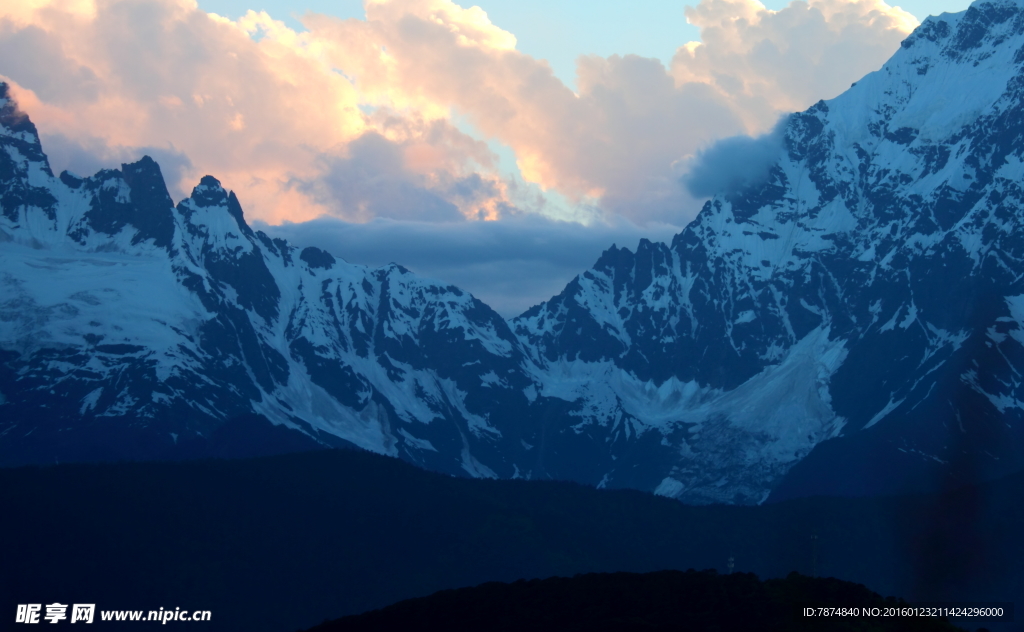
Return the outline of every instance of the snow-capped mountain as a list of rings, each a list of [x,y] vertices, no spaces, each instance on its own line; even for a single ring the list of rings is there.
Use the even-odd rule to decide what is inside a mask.
[[[559,295],[508,322],[464,291],[419,278],[397,265],[376,269],[352,265],[314,248],[299,250],[247,227],[238,200],[209,175],[175,207],[155,163],[148,158],[85,178],[51,172],[33,126],[3,90],[0,99],[0,464],[51,462],[55,459],[166,458],[215,453],[226,441],[242,454],[259,451],[245,442],[273,423],[273,441],[355,445],[456,475],[570,479],[603,487],[634,487],[692,502],[753,502],[814,493],[882,493],[987,478],[1024,467],[1021,372],[1024,368],[1024,237],[1018,231],[1024,200],[1024,0],[997,0],[926,20],[888,63],[843,94],[786,120],[778,159],[766,182],[714,198],[670,245],[642,241],[635,252],[613,247]]]
[[[671,462],[656,491],[689,500],[758,501],[772,489],[776,497],[812,493],[867,493],[933,486],[1006,472],[1024,467],[1021,373],[1024,368],[1024,195],[1024,8],[1018,0],[978,2],[964,13],[927,18],[886,65],[837,98],[791,116],[784,126],[782,149],[766,183],[710,200],[697,219],[668,245],[642,242],[635,253],[613,248],[560,295],[516,318],[513,328],[558,385],[542,392],[569,396],[581,430],[609,442],[631,433],[659,437]]]
[[[157,165],[149,158],[86,178],[52,175],[34,127],[3,93],[0,175],[3,179],[0,260],[0,335],[4,368],[0,383],[0,454],[5,464],[80,458],[168,458],[180,453],[205,453],[208,440],[226,421],[260,415],[278,425],[299,430],[318,442],[351,444],[441,470],[481,476],[514,476],[506,444],[523,450],[515,421],[528,405],[522,347],[501,317],[465,292],[417,278],[398,265],[377,269],[347,264],[318,249],[299,250],[248,228],[236,197],[205,176],[189,198],[173,206]]]

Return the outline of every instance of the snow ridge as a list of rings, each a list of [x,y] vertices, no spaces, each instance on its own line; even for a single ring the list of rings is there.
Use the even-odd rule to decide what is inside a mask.
[[[1024,274],[1020,233],[1024,126],[1024,12],[1019,1],[977,2],[965,13],[928,18],[881,70],[868,75],[843,95],[791,116],[785,125],[783,151],[765,184],[716,196],[689,227],[667,244],[640,243],[635,253],[614,247],[560,295],[512,320],[515,332],[531,346],[544,372],[572,384],[573,413],[584,419],[575,428],[599,427],[618,416],[637,415],[635,405],[617,387],[625,373],[646,387],[643,402],[670,408],[670,415],[638,414],[666,445],[665,478],[637,485],[692,502],[754,502],[774,489],[774,496],[899,491],[899,480],[871,481],[877,462],[891,463],[909,479],[997,475],[1023,465],[1024,443],[1020,413],[1020,319],[1010,311]],[[786,397],[765,396],[745,402],[769,374],[789,375],[790,382],[773,388]],[[721,408],[718,434],[704,433],[706,399],[713,391]],[[784,369],[807,347],[823,362],[810,373]],[[807,429],[805,434],[775,434],[781,427]],[[846,453],[841,472],[830,454]],[[677,430],[692,423],[699,436]],[[950,466],[940,473],[931,466],[938,461]],[[808,383],[818,396],[806,399]],[[778,411],[789,408],[780,427]]]
[[[1020,226],[1024,195],[1024,7],[1016,0],[996,0],[926,20],[886,65],[839,96],[786,119],[781,152],[766,183],[717,195],[669,245],[642,240],[634,251],[613,246],[557,296],[508,322],[460,289],[419,278],[397,264],[374,269],[353,265],[315,248],[300,250],[248,227],[238,200],[213,177],[204,177],[187,199],[173,205],[156,164],[148,158],[85,178],[51,171],[33,126],[0,87],[0,441],[0,463],[46,462],[56,458],[176,458],[217,442],[226,429],[257,416],[313,444],[358,446],[452,474],[482,477],[569,479],[603,487],[632,487],[696,503],[756,503],[799,495],[880,493],[990,477],[1024,467],[1024,328],[1024,240]]]

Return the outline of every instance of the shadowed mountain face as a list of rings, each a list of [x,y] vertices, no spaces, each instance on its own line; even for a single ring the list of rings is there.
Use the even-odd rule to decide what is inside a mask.
[[[442,471],[489,477],[514,476],[513,456],[522,453],[518,420],[527,416],[525,357],[518,341],[500,316],[462,290],[419,279],[397,264],[375,270],[351,265],[313,247],[300,251],[248,228],[238,200],[213,177],[204,177],[189,198],[173,206],[156,163],[149,158],[83,179],[68,173],[53,178],[32,125],[6,96],[0,119],[0,171],[4,185],[0,260],[2,367],[0,375],[0,462],[11,464],[71,460],[171,458],[219,453],[226,424],[233,435],[266,434],[271,424],[300,431],[287,440],[294,448],[352,444]],[[266,441],[255,453],[282,450],[277,439]]]
[[[765,183],[712,198],[697,219],[668,245],[641,242],[636,252],[613,248],[559,296],[513,320],[514,329],[548,373],[572,384],[577,428],[609,442],[651,434],[666,440],[653,449],[663,460],[663,479],[633,482],[688,501],[746,502],[811,494],[867,494],[956,484],[1021,468],[1024,451],[1021,400],[1024,240],[1021,234],[1024,118],[1024,13],[1018,1],[978,2],[964,13],[927,19],[888,63],[837,98],[790,117],[782,127],[780,154]]]
[[[670,245],[642,241],[635,252],[613,247],[559,295],[508,322],[462,290],[418,278],[397,264],[377,269],[353,265],[318,249],[299,250],[247,227],[239,201],[212,177],[204,177],[189,198],[173,206],[156,163],[148,158],[85,178],[51,172],[34,127],[3,90],[0,101],[0,464],[71,460],[178,458],[215,454],[255,454],[351,444],[439,471],[476,477],[550,478],[641,489],[693,503],[753,503],[812,494],[860,495],[943,488],[1024,469],[1021,372],[1024,367],[1024,241],[1019,233],[1024,169],[1024,10],[1018,0],[978,2],[964,13],[927,19],[888,63],[839,97],[792,116],[780,127],[780,153],[765,183],[716,196]]]

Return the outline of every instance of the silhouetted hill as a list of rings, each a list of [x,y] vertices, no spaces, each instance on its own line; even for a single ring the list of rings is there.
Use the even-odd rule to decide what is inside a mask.
[[[95,603],[101,609],[209,609],[214,619],[203,630],[289,631],[443,590],[490,582],[619,571],[642,573],[668,569],[725,569],[729,555],[735,556],[735,569],[765,578],[786,576],[792,571],[836,577],[912,601],[930,599],[1012,601],[1024,592],[1024,474],[939,497],[923,496],[874,499],[802,499],[758,507],[693,506],[639,492],[598,490],[570,483],[464,479],[424,471],[398,460],[351,449],[234,460],[62,465],[0,470],[0,540],[4,548],[0,572],[0,612],[11,612],[17,603]]]
[[[369,632],[383,630],[442,629],[451,632],[530,632],[709,631],[754,631],[763,632],[858,631],[953,632],[960,629],[943,619],[852,616],[823,618],[802,616],[804,607],[878,608],[883,609],[908,605],[900,600],[884,598],[857,584],[832,579],[810,578],[794,573],[784,579],[761,581],[753,574],[743,573],[720,575],[713,571],[663,571],[646,574],[623,573],[579,575],[575,577],[485,584],[477,587],[442,591],[425,598],[409,600],[375,611],[318,625],[308,632]]]

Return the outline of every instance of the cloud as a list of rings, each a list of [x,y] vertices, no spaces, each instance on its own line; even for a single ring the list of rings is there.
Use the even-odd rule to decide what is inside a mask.
[[[695,82],[708,85],[735,107],[750,133],[767,132],[780,114],[803,110],[819,100],[834,98],[864,75],[881,67],[918,23],[915,17],[897,7],[891,7],[881,0],[796,0],[780,11],[767,10],[758,0],[702,0],[697,6],[686,8],[687,21],[701,29],[701,42],[691,42],[679,48],[672,61],[671,72],[678,85]]]
[[[383,0],[367,3],[367,21],[309,16],[304,20],[332,63],[354,77],[364,94],[383,102],[429,108],[453,107],[485,135],[512,147],[523,178],[576,200],[592,200],[609,215],[624,215],[636,221],[686,221],[699,206],[678,183],[680,165],[714,140],[739,134],[767,132],[782,113],[803,109],[880,66],[917,22],[913,17],[878,0],[816,0],[794,3],[780,11],[770,11],[754,0],[703,0],[687,17],[702,29],[703,42],[682,46],[668,69],[657,60],[632,55],[607,57],[585,56],[578,60],[576,94],[555,78],[548,64],[512,49],[513,39],[476,12],[472,21],[450,0]]]
[[[526,188],[516,174],[502,173],[484,139],[510,147],[522,179],[578,204],[597,208],[605,218],[624,216],[636,222],[686,223],[700,205],[679,182],[681,171],[700,150],[720,138],[767,131],[782,112],[802,109],[878,67],[915,23],[910,16],[877,0],[809,0],[772,12],[754,0],[703,0],[686,14],[702,31],[702,42],[682,46],[668,69],[660,61],[633,55],[579,58],[576,93],[559,81],[547,63],[515,50],[515,36],[495,25],[479,7],[464,8],[448,0],[367,0],[365,21],[306,14],[307,32],[298,33],[265,13],[252,11],[235,21],[202,12],[190,0],[104,0],[50,3],[36,0],[0,8],[0,72],[14,80],[16,96],[44,132],[107,159],[134,148],[182,156],[170,189],[188,191],[201,175],[214,174],[237,192],[251,215],[270,222],[299,221],[329,214],[358,222],[383,217],[448,221],[456,217],[496,219],[516,210],[545,212],[546,204],[524,210],[511,196]]]
[[[354,150],[367,156],[367,135],[375,133],[401,149],[392,166],[409,174],[403,182],[406,204],[435,199],[425,212],[439,219],[438,209],[446,204],[467,215],[493,217],[505,200],[482,198],[484,190],[500,196],[502,186],[477,186],[473,197],[459,196],[468,178],[495,183],[492,153],[481,140],[470,138],[447,121],[448,111],[436,108],[393,108],[381,103],[369,108],[349,77],[339,72],[322,54],[322,44],[307,33],[298,34],[264,13],[251,12],[236,22],[203,12],[187,0],[101,0],[84,7],[60,3],[32,8],[0,7],[0,51],[16,53],[0,57],[0,73],[10,78],[15,96],[56,150],[53,167],[82,169],[87,151],[106,166],[147,153],[179,157],[169,189],[188,192],[200,177],[211,173],[237,192],[250,215],[273,222],[307,220],[327,213],[363,221],[373,215],[338,203],[338,178],[364,177],[357,185],[364,194],[372,193],[379,174],[344,168]],[[401,200],[380,199],[370,206],[394,213]]]
[[[642,235],[667,238],[699,211],[702,196],[750,183],[770,164],[771,139],[749,140],[736,137],[767,133],[780,116],[834,95],[885,61],[916,21],[879,0],[798,0],[775,12],[752,0],[702,0],[686,17],[701,29],[702,42],[682,45],[670,64],[634,55],[579,57],[575,92],[556,78],[547,62],[517,51],[515,36],[495,25],[479,7],[464,8],[449,0],[365,0],[366,20],[306,14],[306,32],[296,32],[264,12],[251,11],[235,21],[201,11],[191,0],[33,0],[0,5],[0,74],[10,79],[14,96],[36,122],[56,169],[70,168],[84,175],[150,154],[161,162],[171,191],[184,196],[203,175],[212,174],[237,193],[250,219],[278,225],[301,241],[335,234],[338,254],[359,253],[355,261],[379,261],[382,253],[423,273],[461,283],[508,314],[554,293],[612,242],[632,242]],[[587,217],[589,226],[540,218],[557,211],[563,217]],[[508,151],[519,170],[510,173],[496,154]]]
[[[138,160],[142,155],[148,155],[159,164],[170,193],[174,199],[180,199],[189,195],[190,189],[185,189],[180,186],[195,169],[188,156],[169,147],[113,147],[106,144],[102,139],[84,136],[72,139],[60,134],[52,134],[44,132],[40,133],[41,144],[52,166],[60,165],[59,171],[67,170],[79,176],[91,175],[102,169]]]
[[[633,249],[641,237],[667,242],[681,227],[670,225],[650,225],[641,227],[624,220],[583,226],[574,222],[555,221],[534,215],[516,217],[499,222],[417,222],[380,219],[365,223],[353,223],[331,218],[323,218],[309,222],[271,226],[257,222],[255,226],[298,247],[316,246],[350,262],[377,267],[392,262],[400,263],[417,273],[467,290],[506,317],[514,316],[560,292],[573,277],[592,266],[603,251],[615,243]]]
[[[779,113],[801,111],[819,99],[835,97],[848,88],[851,81],[879,68],[891,55],[908,32],[917,25],[916,18],[879,0],[816,0],[793,2],[781,11],[770,11],[755,0],[703,0],[698,6],[687,8],[687,19],[702,30],[702,43],[692,42],[680,48],[672,61],[672,73],[678,83],[704,83],[732,104],[750,132],[761,132],[778,119],[772,132],[755,137],[740,135],[716,141],[680,164],[691,167],[681,180],[694,197],[706,197],[721,193],[730,193],[765,180],[782,147],[782,127],[787,117],[778,118]]]
[[[17,81],[23,86],[32,90],[43,100],[63,106],[96,99],[99,87],[98,79],[91,69],[77,63],[66,55],[60,38],[54,34],[32,25],[20,28],[8,18],[0,21],[0,60],[4,61],[0,71]]]
[[[712,139],[744,131],[740,121],[717,92],[702,84],[676,85],[661,62],[633,55],[580,58],[576,94],[556,78],[547,62],[490,42],[501,39],[489,29],[487,36],[474,35],[462,22],[455,5],[445,0],[396,0],[367,4],[367,21],[311,16],[304,21],[334,64],[355,78],[363,93],[380,102],[415,105],[423,109],[450,107],[462,114],[484,135],[511,147],[523,178],[576,200],[595,200],[608,214],[629,216],[637,220],[679,219],[682,207],[694,205],[676,181],[672,163]],[[478,20],[472,28],[483,28]]]
[[[400,147],[375,132],[368,132],[348,145],[349,157],[329,156],[323,158],[324,170],[314,181],[298,183],[298,189],[309,194],[323,205],[348,210],[353,219],[367,221],[375,217],[440,221],[452,221],[460,217],[456,206],[421,184],[416,176],[405,169]]]
[[[778,162],[784,143],[784,130],[788,117],[782,117],[771,133],[756,137],[738,136],[724,139],[699,152],[691,168],[682,180],[691,194],[697,197],[708,197],[720,194],[730,194],[767,180],[772,167]]]
[[[384,132],[368,131],[347,144],[343,154],[327,154],[319,157],[317,174],[308,179],[296,178],[295,188],[331,211],[331,215],[357,221],[367,221],[376,218],[440,221],[453,221],[466,218],[494,220],[515,209],[505,198],[505,184],[495,176],[466,168],[466,164],[492,166],[492,156],[484,143],[469,138],[445,121],[437,120],[427,123],[390,116],[379,112],[375,118],[385,117],[389,120],[379,126]],[[446,155],[439,152],[438,145],[448,148]]]

